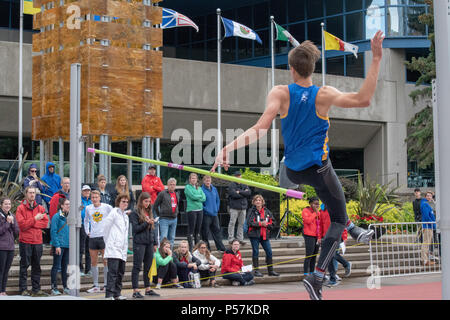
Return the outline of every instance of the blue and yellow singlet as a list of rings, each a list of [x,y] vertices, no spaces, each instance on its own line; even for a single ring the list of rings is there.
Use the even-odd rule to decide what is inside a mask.
[[[296,171],[301,171],[315,165],[321,166],[323,160],[327,159],[329,151],[328,140],[329,118],[320,116],[316,110],[315,102],[317,93],[320,88],[314,85],[306,88],[292,82],[288,87],[289,88],[290,102],[287,114],[281,116],[281,129],[285,147],[285,165],[290,169]]]

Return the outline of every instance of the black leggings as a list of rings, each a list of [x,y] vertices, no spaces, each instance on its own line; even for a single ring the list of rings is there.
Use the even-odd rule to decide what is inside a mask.
[[[175,264],[176,263],[170,262],[167,265],[163,266],[159,266],[157,269],[157,275],[158,279],[163,279],[163,283],[166,283],[177,278],[177,268]]]
[[[316,259],[316,255],[317,255],[319,249],[319,245],[317,243],[317,238],[313,236],[304,235],[305,247],[305,257],[306,255],[304,262],[304,274],[307,274],[314,271]]]
[[[8,278],[8,274],[13,261],[14,255],[14,250],[0,250],[0,293],[2,292],[6,292],[6,287]]]
[[[294,171],[288,168],[286,170],[289,180],[296,184],[306,184],[312,186],[320,199],[326,206],[330,216],[331,224],[322,242],[322,247],[318,262],[318,269],[325,270],[333,257],[339,243],[341,235],[347,224],[348,220],[345,197],[341,184],[332,166],[331,161],[328,159],[322,162],[322,166],[315,165],[301,171]]]

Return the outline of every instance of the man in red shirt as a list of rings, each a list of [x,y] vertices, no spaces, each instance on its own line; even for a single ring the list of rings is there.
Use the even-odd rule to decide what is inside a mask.
[[[18,207],[16,213],[16,217],[20,232],[19,233],[20,270],[19,287],[21,295],[38,297],[41,296],[49,296],[41,290],[40,285],[41,268],[40,264],[43,248],[42,229],[46,228],[48,224],[48,218],[44,208],[36,203],[36,189],[33,187],[27,187],[25,190],[25,199]],[[32,291],[27,291],[27,270],[31,264],[31,273]]]
[[[231,281],[233,286],[245,285],[245,286],[254,284],[253,275],[251,272],[241,272],[243,262],[240,251],[240,243],[238,239],[234,239],[231,244],[231,248],[226,250],[223,256],[222,261],[221,273],[223,274],[223,278]]]
[[[153,205],[159,193],[164,190],[164,186],[160,178],[156,176],[156,168],[154,165],[150,165],[148,169],[148,173],[143,179],[141,184],[142,186],[142,192],[146,192],[150,194],[151,198],[151,204]]]

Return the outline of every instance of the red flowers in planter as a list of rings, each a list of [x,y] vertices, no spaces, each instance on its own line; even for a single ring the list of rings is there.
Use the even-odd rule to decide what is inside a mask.
[[[383,222],[383,218],[382,216],[372,215],[366,215],[362,216],[356,215],[354,216],[353,217],[353,221],[356,225],[363,224],[368,224],[379,223]]]

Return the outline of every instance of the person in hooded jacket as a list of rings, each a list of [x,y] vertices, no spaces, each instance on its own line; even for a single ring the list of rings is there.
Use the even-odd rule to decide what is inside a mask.
[[[25,198],[18,207],[16,211],[16,217],[19,228],[19,243],[20,263],[19,288],[21,295],[28,296],[48,296],[41,290],[40,283],[41,269],[40,264],[43,248],[42,229],[46,228],[48,224],[48,218],[43,207],[37,204],[35,200],[36,192],[34,187],[27,187],[25,190]],[[32,292],[27,290],[27,270],[31,264],[31,272]]]
[[[46,167],[46,171],[45,175],[40,179],[45,182],[47,186],[45,187],[43,200],[45,201],[48,206],[50,205],[50,201],[53,196],[57,191],[61,189],[62,185],[61,184],[61,178],[55,171],[55,164],[51,162],[47,162]]]
[[[252,247],[252,259],[254,270],[254,275],[257,277],[263,277],[262,273],[258,270],[259,266],[259,243],[262,246],[266,254],[266,263],[269,276],[279,276],[279,274],[274,271],[273,266],[272,251],[269,238],[270,236],[270,232],[273,228],[274,224],[274,218],[269,209],[264,206],[265,204],[264,198],[260,195],[254,195],[252,202],[252,206],[249,211],[247,217],[247,222],[249,226],[248,234]]]
[[[32,186],[36,188],[36,192],[37,192],[35,201],[39,204],[42,205],[42,197],[44,197],[40,194],[44,193],[45,189],[45,188],[39,180],[38,176],[37,175],[37,168],[36,164],[32,163],[29,168],[28,171],[28,176],[24,179],[23,184],[24,189],[29,186]]]
[[[66,198],[60,198],[59,203],[59,211],[55,214],[51,220],[51,244],[53,247],[52,251],[53,257],[53,265],[51,271],[51,285],[52,289],[51,291],[52,295],[60,295],[61,293],[57,287],[57,274],[59,267],[61,270],[61,276],[64,294],[70,294],[67,284],[67,268],[69,261],[69,227],[67,221],[67,217],[70,210],[70,201]]]
[[[14,242],[15,238],[19,235],[19,229],[17,221],[11,211],[10,212],[12,206],[9,198],[5,197],[0,200],[0,296],[6,296],[6,288],[9,270],[11,266],[14,257],[14,253],[15,247]]]

